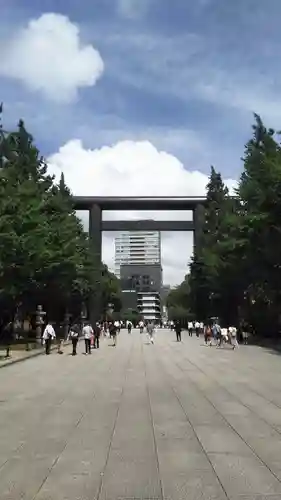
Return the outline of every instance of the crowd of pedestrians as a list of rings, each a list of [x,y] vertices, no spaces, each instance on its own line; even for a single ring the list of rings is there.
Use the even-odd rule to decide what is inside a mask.
[[[81,338],[84,339],[85,347],[85,355],[89,355],[92,353],[92,349],[99,349],[100,345],[100,338],[102,334],[111,337],[113,340],[113,345],[116,346],[116,341],[117,333],[119,329],[117,323],[110,322],[106,323],[97,322],[93,328],[89,321],[83,324],[85,325],[74,324],[70,326],[66,340],[72,342],[72,356],[77,356],[77,348],[78,342]],[[43,331],[42,340],[45,347],[46,356],[50,354],[51,346],[56,339],[56,333],[52,322],[48,322]],[[63,353],[61,340],[58,343],[58,353],[61,354]]]
[[[66,340],[72,342],[72,356],[77,356],[77,347],[79,339],[84,339],[85,345],[85,355],[88,355],[92,353],[92,349],[100,349],[100,336],[111,338],[113,347],[117,347],[117,339],[121,329],[126,327],[128,331],[128,334],[131,334],[133,326],[131,321],[124,322],[117,320],[116,321],[102,322],[97,322],[94,327],[87,321],[83,326],[76,324],[71,325]],[[47,322],[42,335],[42,340],[45,347],[46,356],[50,354],[52,344],[57,338],[54,326],[52,322]],[[141,320],[137,326],[142,334],[145,329],[150,343],[154,345],[154,336],[156,328],[154,322],[151,321],[145,322]],[[59,354],[63,354],[62,340],[57,343]]]
[[[54,323],[48,321],[43,329],[42,338],[46,355],[50,355],[52,344],[56,343],[58,354],[63,354],[63,348],[64,340],[71,341],[72,345],[72,356],[76,356],[78,343],[80,339],[84,339],[85,347],[84,355],[90,355],[93,349],[100,349],[100,336],[111,338],[113,347],[117,346],[118,335],[122,328],[127,329],[129,336],[134,328],[138,328],[140,333],[146,332],[149,343],[154,344],[155,340],[155,334],[158,328],[169,328],[176,333],[176,342],[182,342],[182,333],[183,327],[179,320],[173,321],[171,320],[157,324],[152,320],[140,320],[139,323],[135,324],[128,320],[126,321],[117,320],[113,321],[101,321],[92,326],[89,321],[82,325],[77,323],[70,326],[66,336],[60,337],[60,333],[56,334]],[[234,351],[238,346],[238,329],[234,326],[222,327],[219,323],[218,319],[214,318],[204,323],[200,321],[189,321],[187,325],[188,336],[204,337],[205,346],[215,346],[220,349],[229,344]],[[249,334],[249,330],[244,326],[239,333],[239,339],[242,337],[243,344],[248,344]],[[11,340],[8,336],[10,331],[8,327],[4,331],[5,337],[3,336],[7,346],[7,353],[6,357],[9,357]]]
[[[215,346],[218,348],[222,348],[227,345],[231,346],[234,351],[239,346],[238,339],[238,329],[234,326],[222,327],[219,323],[218,319],[213,319],[207,322],[189,321],[187,325],[187,329],[189,337],[196,335],[196,338],[203,337],[206,346]],[[176,342],[182,342],[182,330],[183,330],[180,320],[168,322],[168,327],[176,333]],[[244,345],[247,345],[249,340],[250,335],[249,328],[245,325],[241,325],[239,333],[240,338]]]

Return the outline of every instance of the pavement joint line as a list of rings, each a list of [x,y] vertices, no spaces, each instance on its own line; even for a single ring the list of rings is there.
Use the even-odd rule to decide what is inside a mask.
[[[245,384],[251,392],[255,393],[256,394],[267,401],[268,402],[275,406],[277,407],[275,408],[281,409],[281,404],[278,404],[274,402],[275,401],[268,398],[264,395],[262,394],[257,390],[252,388],[249,384],[250,383],[245,382]],[[255,372],[255,368],[253,366],[249,366],[248,369],[253,372]],[[243,349],[243,346],[239,347]],[[186,357],[185,357],[185,359],[190,359]]]
[[[277,384],[280,371],[279,359],[251,346],[235,353],[204,350],[196,339],[186,340],[183,345],[175,343],[168,332],[156,339],[156,346],[146,346],[143,337],[126,338],[125,331],[116,350],[106,346],[111,342],[106,339],[100,351],[94,351],[93,356],[82,356],[82,344],[75,359],[67,355],[72,350],[67,346],[64,356],[55,355],[26,364],[7,372],[1,372],[3,383],[0,392],[0,400],[6,400],[8,404],[0,406],[0,421],[7,426],[2,429],[3,445],[1,457],[5,464],[0,476],[0,497],[8,493],[12,484],[15,496],[29,492],[29,500],[36,500],[44,496],[56,497],[58,488],[66,498],[80,498],[89,487],[88,495],[103,500],[109,495],[112,500],[163,500],[158,482],[162,482],[164,494],[176,499],[192,496],[193,486],[200,497],[200,488],[225,500],[234,498],[238,487],[237,500],[248,500],[258,494],[257,500],[274,500],[280,497],[280,436],[274,429],[275,424],[281,429],[281,417],[278,409],[251,390],[251,384],[259,391],[279,402],[281,394]],[[119,459],[126,465],[135,449],[130,439],[135,434],[134,415],[128,415],[134,408],[134,401],[140,409],[141,438],[149,439],[149,458],[152,462],[150,468],[146,459],[146,447],[139,446],[138,455],[144,465],[143,475],[129,474],[124,489],[120,475],[112,479],[112,474]],[[93,461],[95,472],[74,486],[75,477],[69,477],[69,471],[84,459],[91,471]],[[41,453],[49,458],[40,465],[40,476],[34,479],[29,474]],[[95,453],[100,454],[98,462],[91,452],[96,446],[100,423],[104,429]],[[148,481],[153,480],[152,495],[142,493]],[[66,417],[66,429],[59,428],[62,417]],[[87,390],[84,383],[85,378],[91,383]],[[7,439],[6,433],[14,433],[13,439]],[[87,434],[91,428],[93,432],[89,442]],[[174,472],[171,484],[168,472]],[[132,420],[132,430],[125,428]],[[254,370],[249,370],[249,363],[253,364]],[[161,435],[170,439],[162,441]],[[160,467],[155,463],[158,458]],[[83,451],[87,448],[89,455]]]
[[[256,416],[279,434],[281,435],[281,429],[279,429],[273,424],[269,423],[266,419],[261,416],[252,408],[245,403],[242,402],[236,394],[232,392],[223,385],[223,384],[213,377],[209,377],[205,371],[200,367],[193,362],[186,356],[183,357],[187,361],[205,376],[212,380],[227,393],[234,399]],[[193,384],[197,387],[196,383],[190,379]],[[185,373],[185,371],[180,366],[180,370]],[[204,394],[203,390],[198,388],[198,390],[200,390]],[[270,402],[265,398],[264,396],[265,401]],[[179,366],[176,361],[175,362],[176,365]],[[278,410],[278,406],[275,405]]]
[[[189,381],[203,396],[208,402],[222,418],[225,422],[246,445],[253,453],[256,457],[261,463],[261,465],[265,466],[273,476],[277,479],[279,483],[281,483],[281,479],[273,472],[269,466],[247,442],[243,437],[227,419],[222,412],[217,409],[215,405],[206,395],[202,389],[200,389],[194,381],[189,378],[187,373],[187,377]],[[176,365],[180,371],[183,371],[179,364],[175,361]],[[214,378],[213,380],[219,385],[220,385]],[[202,369],[201,371],[207,376],[205,372]],[[226,454],[234,454],[230,453],[220,452]],[[196,434],[194,427],[193,429]],[[185,357],[184,359],[189,359]]]
[[[193,425],[186,412],[176,391],[174,387],[170,382],[170,378],[167,373],[167,370],[165,366],[158,356],[156,359],[157,363],[162,367],[162,370],[169,386],[181,409],[187,421],[190,425],[195,436],[203,452],[203,453],[208,461],[214,474],[222,489],[226,497],[226,498],[230,500],[230,498],[225,489],[212,463],[208,454],[202,444],[195,430]]]
[[[127,358],[126,363],[124,367],[124,373],[122,379],[123,383],[122,384],[122,389],[118,405],[115,416],[112,430],[109,441],[109,446],[107,451],[105,463],[102,471],[100,475],[101,477],[97,493],[97,500],[99,500],[102,490],[104,479],[106,473],[106,469],[109,461],[110,454],[112,447],[112,443],[115,431],[120,410],[122,400],[124,392],[124,389],[126,381],[128,374],[128,367],[130,366],[131,362],[131,356],[132,348],[132,344],[127,354]],[[117,346],[116,349],[118,348]]]
[[[60,452],[58,456],[54,461],[48,473],[48,474],[37,491],[32,500],[36,500],[36,497],[44,485],[46,481],[51,473],[52,470],[55,466],[62,454],[65,450],[66,449],[69,442],[66,438],[66,442],[63,448]],[[73,435],[73,431],[78,428],[79,425],[85,416],[85,413],[81,413],[80,417],[76,423],[69,432],[70,435]],[[96,395],[94,391],[93,395],[94,394],[92,399],[96,399]],[[61,404],[67,399],[65,398],[59,403]],[[110,371],[112,370],[112,365],[111,363],[109,372]],[[89,400],[89,404],[90,406],[90,402]]]
[[[54,460],[51,466],[48,471],[47,475],[46,476],[39,487],[37,491],[32,498],[32,500],[36,500],[36,497],[46,482],[50,475],[52,471],[56,465],[62,454],[66,448],[68,443],[67,438],[66,441],[64,445],[60,451],[58,455]],[[76,429],[82,419],[83,415],[84,414],[81,414],[78,420],[69,432],[70,435],[73,431],[73,429]]]
[[[148,386],[147,377],[147,368],[145,359],[143,353],[144,347],[142,342],[141,347],[142,357],[144,369],[145,378],[146,392],[149,409],[149,412],[152,429],[153,435],[154,446],[156,457],[157,469],[159,478],[160,494],[161,492],[160,500],[164,500],[164,493],[162,481],[161,476],[159,459],[157,443],[156,439],[154,422],[153,417],[150,394]]]

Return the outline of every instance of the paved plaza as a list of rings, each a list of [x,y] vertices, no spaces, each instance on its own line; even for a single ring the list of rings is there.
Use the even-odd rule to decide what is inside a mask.
[[[41,356],[0,369],[0,500],[115,500],[119,499],[216,500],[226,499],[257,500],[281,500],[281,356],[260,347],[242,346],[236,351],[205,347],[202,339],[190,338],[185,333],[183,344],[175,343],[175,333],[160,330],[157,335],[155,345],[149,345],[146,336],[134,331],[130,336],[124,330],[118,338],[117,348],[112,348],[108,339],[101,341],[101,348],[90,356],[82,355],[83,343],[79,346],[79,354],[76,358],[69,355],[70,349],[61,356],[55,353],[49,356]]]

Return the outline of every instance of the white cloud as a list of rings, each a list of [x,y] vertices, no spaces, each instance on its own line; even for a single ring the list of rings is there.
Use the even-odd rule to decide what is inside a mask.
[[[93,86],[103,73],[104,63],[98,51],[92,45],[83,45],[80,36],[79,27],[71,22],[68,17],[53,13],[45,13],[37,19],[31,20],[26,27],[19,31],[2,46],[0,52],[1,58],[0,75],[21,80],[31,91],[41,91],[48,99],[67,102],[75,98],[79,88]]]
[[[205,194],[205,189],[208,179],[206,175],[196,170],[186,170],[181,162],[174,156],[158,149],[148,141],[125,141],[119,142],[112,146],[106,146],[96,150],[84,149],[82,142],[78,140],[72,140],[67,143],[48,159],[50,172],[58,176],[64,171],[66,181],[74,194],[93,196],[126,195],[196,196],[201,196]],[[193,251],[193,239],[191,234],[169,233],[162,233],[162,249],[164,276],[164,281],[173,284],[181,282],[187,271],[187,266]],[[103,259],[112,269],[114,247],[112,243],[112,235],[105,236]],[[110,218],[116,219],[121,218],[145,218],[153,216],[157,219],[161,219],[156,213],[139,213],[135,212],[125,213],[116,212],[110,214]],[[164,213],[161,218],[173,219],[189,219],[189,213],[174,213]],[[226,181],[229,187],[234,187],[235,181],[230,179]],[[105,218],[109,218],[109,214],[105,214]]]

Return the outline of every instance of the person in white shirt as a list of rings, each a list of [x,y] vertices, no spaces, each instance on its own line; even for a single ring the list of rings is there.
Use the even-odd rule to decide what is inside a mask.
[[[90,323],[86,323],[82,330],[82,335],[84,336],[85,344],[85,354],[91,354],[91,342],[94,334],[92,326],[91,327]]]
[[[114,323],[114,326],[116,327],[116,331],[118,335],[120,332],[120,323],[117,319]]]
[[[230,336],[231,344],[233,348],[233,350],[237,348],[238,347],[237,334],[237,328],[233,326],[232,326],[228,329]]]
[[[140,334],[144,333],[143,332],[144,326],[144,322],[142,320],[139,322]]]
[[[153,343],[154,345],[154,334],[155,330],[154,323],[152,321],[148,321],[150,322],[147,325],[147,331],[148,337],[152,345]]]
[[[46,355],[50,355],[50,351],[52,340],[56,338],[56,334],[51,322],[49,322],[47,323],[42,336],[43,341],[45,344],[45,351]]]
[[[218,347],[222,347],[224,343],[227,343],[228,339],[228,332],[227,328],[223,327],[222,329],[221,327],[221,337],[220,341],[217,346]]]
[[[199,337],[200,329],[200,324],[197,320],[195,323],[195,328],[196,336]]]
[[[188,328],[189,336],[192,337],[193,329],[193,324],[190,320],[188,323]]]
[[[201,336],[204,332],[204,323],[202,322],[200,322],[200,326],[199,327]]]

